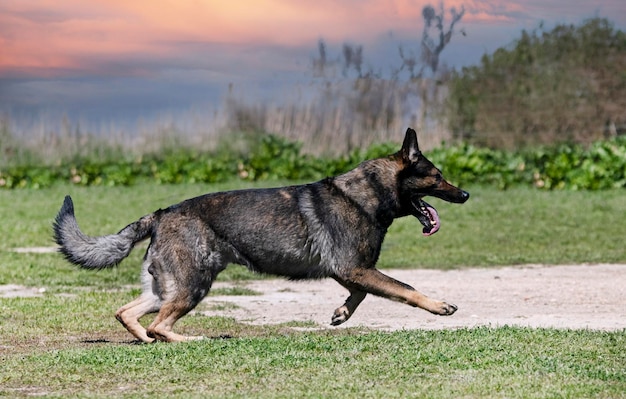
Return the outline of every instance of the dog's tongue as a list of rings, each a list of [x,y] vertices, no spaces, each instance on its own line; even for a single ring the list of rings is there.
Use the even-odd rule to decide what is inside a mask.
[[[439,217],[437,212],[434,208],[430,206],[426,206],[427,209],[430,214],[430,220],[431,226],[429,227],[424,226],[423,230],[423,234],[424,236],[428,236],[432,235],[438,231],[440,227],[440,222]]]

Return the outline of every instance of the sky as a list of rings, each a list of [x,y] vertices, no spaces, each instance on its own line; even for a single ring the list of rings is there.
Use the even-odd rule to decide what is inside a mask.
[[[422,10],[427,3],[439,7],[440,1],[410,0],[256,0],[162,0],[157,2],[142,0],[0,0],[0,116],[14,123],[63,116],[88,123],[119,123],[221,105],[230,89],[245,100],[279,103],[312,79],[312,62],[320,39],[324,40],[331,56],[339,57],[342,43],[363,45],[365,64],[384,73],[400,63],[398,45],[409,51],[418,51],[423,27]],[[578,24],[590,17],[607,17],[617,29],[626,30],[626,1],[622,0],[468,0],[445,0],[444,9],[465,7],[465,15],[457,25],[451,43],[441,54],[441,62],[456,68],[478,63],[482,55],[512,43],[523,29],[531,30],[543,23],[546,28],[561,23]]]

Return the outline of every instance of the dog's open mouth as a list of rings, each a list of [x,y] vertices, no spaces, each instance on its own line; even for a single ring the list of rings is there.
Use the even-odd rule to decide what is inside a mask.
[[[423,236],[429,236],[435,233],[439,230],[440,226],[440,222],[438,214],[435,208],[430,205],[424,201],[420,198],[414,198],[411,202],[416,211],[413,215],[417,218],[424,227],[423,230]]]

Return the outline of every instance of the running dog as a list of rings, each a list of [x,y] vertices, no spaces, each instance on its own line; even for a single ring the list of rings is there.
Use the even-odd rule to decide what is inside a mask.
[[[161,341],[172,342],[197,339],[172,332],[174,324],[197,305],[207,295],[216,276],[230,263],[244,265],[253,271],[296,279],[318,279],[331,277],[351,293],[345,303],[334,311],[330,324],[338,325],[348,321],[368,293],[408,304],[438,315],[453,315],[458,306],[430,298],[411,287],[382,273],[375,268],[387,230],[396,218],[412,215],[423,225],[423,235],[430,236],[440,229],[440,221],[437,211],[423,199],[429,195],[453,203],[465,203],[470,194],[448,183],[440,171],[420,151],[415,130],[407,129],[401,150],[386,157],[366,161],[347,173],[308,184],[276,188],[239,190],[206,194],[151,213],[128,225],[116,234],[93,237],[83,234],[77,223],[71,198],[67,195],[53,225],[54,238],[61,252],[69,262],[86,269],[102,269],[116,265],[128,256],[136,243],[150,238],[141,273],[142,295],[116,311],[116,317],[133,336],[144,342]],[[138,321],[143,315],[159,312],[146,330]]]

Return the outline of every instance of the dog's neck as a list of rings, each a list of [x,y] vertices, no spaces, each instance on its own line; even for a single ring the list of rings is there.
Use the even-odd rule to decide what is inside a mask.
[[[346,196],[357,205],[366,213],[377,219],[381,224],[390,225],[393,219],[400,216],[400,207],[398,193],[396,189],[396,184],[391,182],[395,182],[397,169],[392,163],[396,161],[390,159],[388,162],[379,162],[365,161],[356,168],[344,174],[335,177],[331,179],[333,184]],[[387,187],[388,192],[382,192],[380,190]]]

